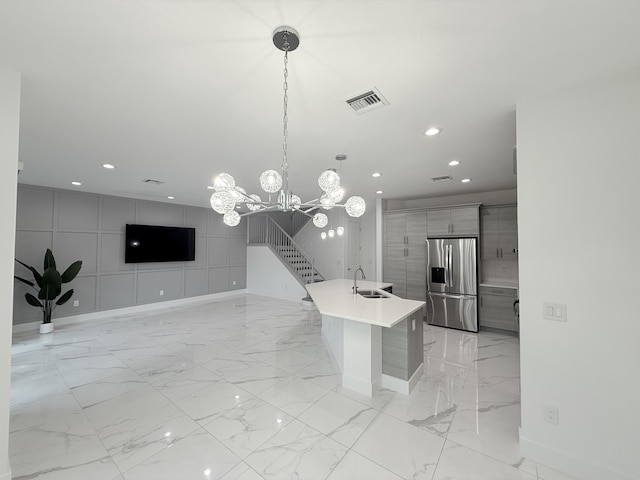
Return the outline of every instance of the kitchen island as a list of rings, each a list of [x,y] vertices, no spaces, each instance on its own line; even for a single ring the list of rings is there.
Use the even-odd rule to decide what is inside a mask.
[[[385,291],[391,284],[387,283],[358,280],[358,291],[362,292],[366,290],[373,292],[369,297],[353,293],[354,280],[338,279],[306,285],[307,290],[322,316],[322,335],[341,370],[343,387],[371,397],[376,385],[409,395],[421,375],[423,366],[423,313],[425,302],[403,299]]]

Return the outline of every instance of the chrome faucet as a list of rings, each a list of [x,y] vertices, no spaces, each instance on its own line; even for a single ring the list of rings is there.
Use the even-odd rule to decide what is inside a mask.
[[[362,280],[364,280],[367,278],[366,277],[363,270],[361,266],[358,266],[354,273],[354,279],[353,292],[355,296],[357,293],[357,275],[358,271],[361,272]]]

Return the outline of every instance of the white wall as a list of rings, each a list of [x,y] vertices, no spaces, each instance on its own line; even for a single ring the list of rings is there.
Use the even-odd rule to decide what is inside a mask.
[[[14,283],[13,275],[14,264],[16,213],[17,179],[19,135],[20,97],[20,74],[0,70],[0,216],[5,234],[0,235],[0,429],[0,480],[9,480],[11,476],[8,453],[10,391],[13,291]]]
[[[640,479],[640,374],[640,305],[639,301],[640,241],[640,75],[638,71],[538,98],[530,98],[518,104],[518,183],[520,274],[522,412],[521,443],[524,456],[564,470],[581,479]],[[543,302],[566,303],[568,322],[562,323],[542,319]],[[543,421],[543,406],[559,407],[559,424],[555,426]]]
[[[335,279],[348,277],[351,273],[347,272],[349,259],[349,236],[354,233],[349,230],[354,227],[360,228],[359,236],[360,240],[360,258],[357,264],[361,265],[368,279],[374,279],[376,272],[376,235],[375,231],[376,219],[375,204],[367,204],[367,210],[363,216],[358,218],[352,218],[337,209],[333,224],[334,230],[339,224],[345,228],[345,236],[322,239],[319,234],[329,228],[322,229],[316,228],[310,220],[294,237],[294,241],[309,255],[314,258],[316,268],[327,279]]]
[[[247,246],[247,292],[255,294],[277,298],[299,302],[308,295],[306,291],[272,251],[266,246]]]
[[[323,229],[316,227],[311,220],[304,225],[304,227],[295,235],[294,240],[309,257],[313,259],[315,268],[327,279],[344,278],[344,266],[346,251],[345,234],[341,237],[336,235],[332,238],[321,239],[320,235],[322,231],[327,231],[329,226]],[[333,225],[334,229],[341,225],[347,230],[347,221],[335,221],[341,217],[336,215]]]

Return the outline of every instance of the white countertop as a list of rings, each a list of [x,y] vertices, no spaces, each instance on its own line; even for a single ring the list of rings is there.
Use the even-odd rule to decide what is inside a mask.
[[[404,299],[385,292],[391,298],[367,298],[352,293],[353,279],[337,279],[305,285],[307,290],[321,314],[384,327],[392,327],[405,318],[423,307],[426,302]],[[380,290],[393,284],[387,283],[358,280],[358,290]]]

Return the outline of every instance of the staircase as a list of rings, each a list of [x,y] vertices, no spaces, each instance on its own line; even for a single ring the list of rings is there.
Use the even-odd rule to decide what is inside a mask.
[[[298,210],[294,210],[293,212],[271,212],[264,214],[276,222],[289,236],[294,237],[304,226],[311,218],[311,217]]]
[[[303,287],[307,284],[326,280],[314,266],[313,260],[306,254],[302,250],[295,242],[291,236],[269,215],[254,215],[249,218],[248,227],[248,245],[267,245],[273,251],[288,269],[297,279]]]

